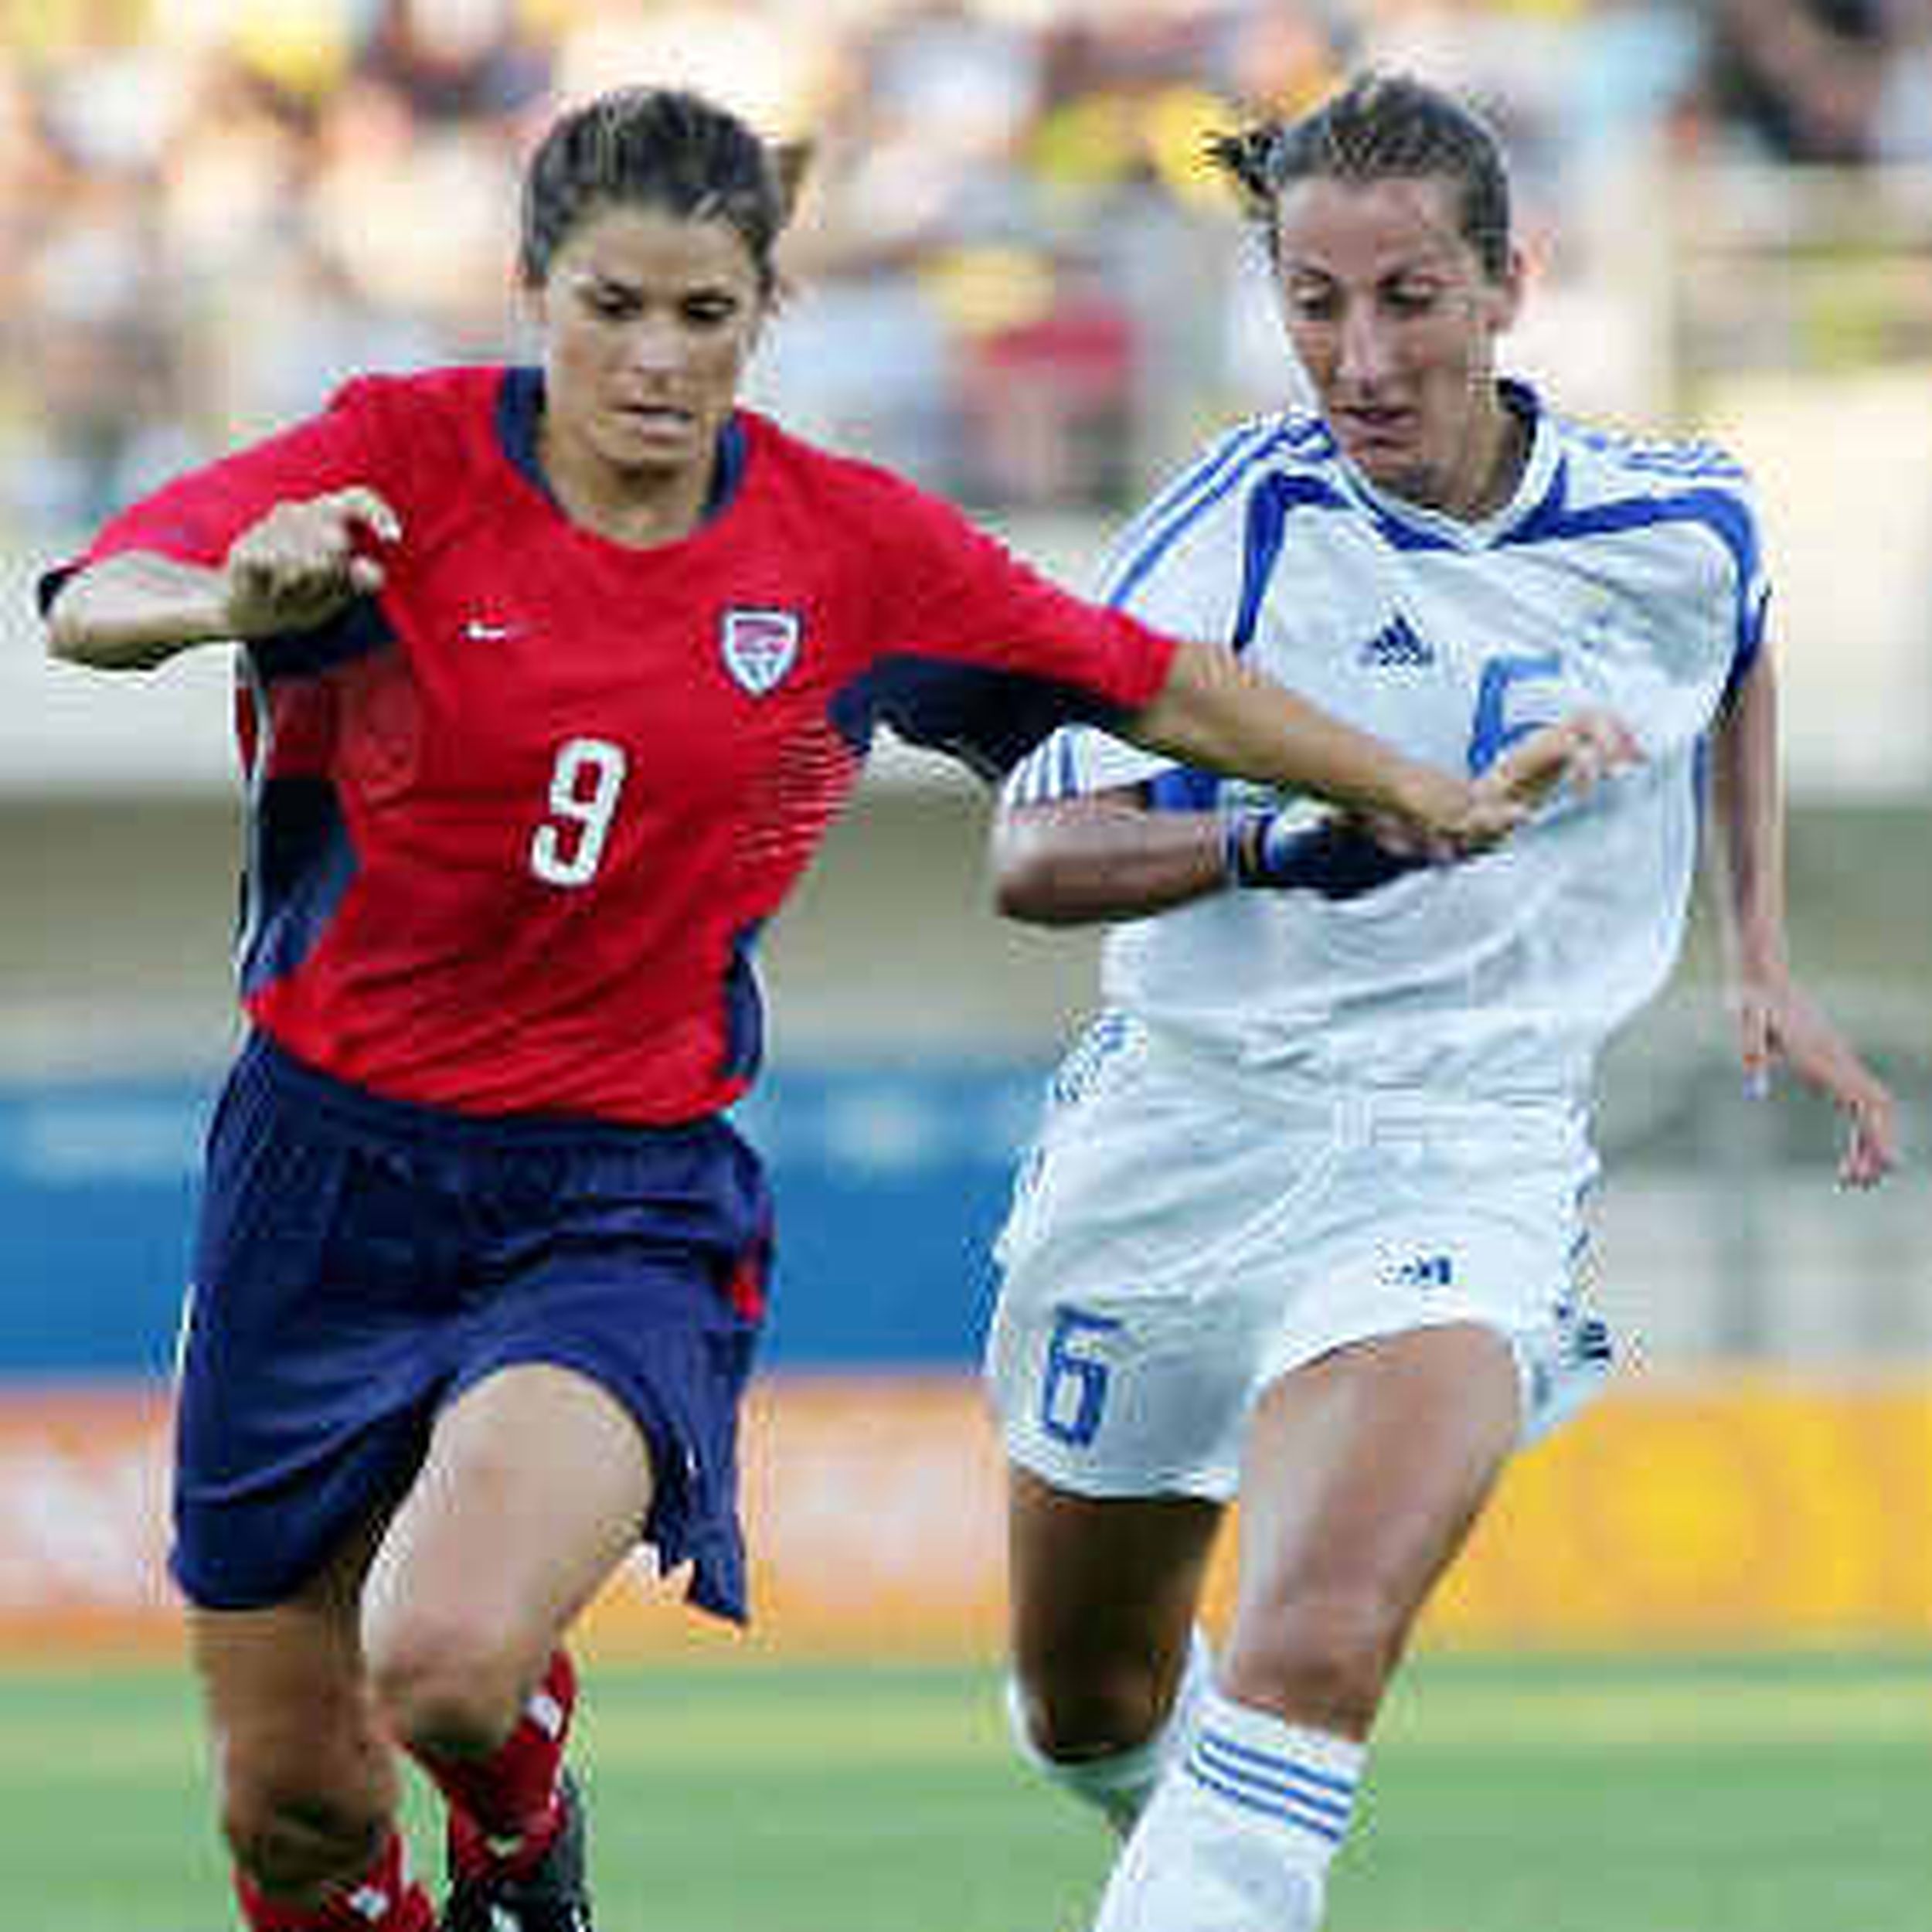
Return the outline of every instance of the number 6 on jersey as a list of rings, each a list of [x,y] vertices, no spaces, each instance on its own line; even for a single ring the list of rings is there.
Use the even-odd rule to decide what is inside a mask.
[[[566,740],[556,751],[549,790],[549,818],[536,828],[529,844],[529,865],[536,877],[554,886],[575,887],[588,884],[597,871],[626,775],[627,760],[622,747],[606,740],[580,736]]]

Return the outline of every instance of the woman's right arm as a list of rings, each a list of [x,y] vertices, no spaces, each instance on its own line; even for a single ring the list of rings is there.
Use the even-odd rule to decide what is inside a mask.
[[[1231,889],[1313,892],[1328,900],[1351,900],[1450,856],[1413,838],[1393,821],[1257,805],[1234,811],[1153,808],[1141,785],[1130,784],[1056,799],[999,801],[989,839],[989,859],[995,907],[1005,917],[1055,927],[1135,920]]]
[[[107,670],[147,670],[200,643],[267,637],[323,624],[354,599],[382,588],[383,566],[360,545],[364,534],[389,544],[400,536],[400,522],[387,502],[372,489],[353,486],[315,498],[279,503],[238,536],[220,565],[195,564],[139,549],[114,553],[79,567],[57,589],[46,614],[49,651],[56,659]]]
[[[996,809],[990,835],[989,859],[995,907],[1004,916],[1027,923],[1070,926],[1143,917],[1219,892],[1230,883],[1223,821],[1209,811],[1155,811],[1148,808],[1137,786],[1128,786],[1057,800],[1020,804],[1002,801]]]

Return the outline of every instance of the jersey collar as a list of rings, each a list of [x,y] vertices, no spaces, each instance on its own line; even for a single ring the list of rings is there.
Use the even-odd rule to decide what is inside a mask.
[[[1506,406],[1529,424],[1530,447],[1515,490],[1509,499],[1481,519],[1464,519],[1417,504],[1378,488],[1338,450],[1338,464],[1346,485],[1392,538],[1404,548],[1482,549],[1505,539],[1517,526],[1534,515],[1556,483],[1560,451],[1546,411],[1536,389],[1515,378],[1502,378],[1498,383]]]
[[[507,459],[562,514],[539,458],[539,432],[544,404],[544,379],[542,369],[534,366],[515,366],[505,370],[498,396],[495,415],[498,443]],[[735,412],[719,430],[710,492],[702,512],[700,527],[716,518],[734,501],[742,483],[747,463],[747,440],[741,415]]]

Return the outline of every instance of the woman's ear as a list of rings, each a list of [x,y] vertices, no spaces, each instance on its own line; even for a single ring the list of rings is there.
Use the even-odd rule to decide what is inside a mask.
[[[1494,294],[1492,315],[1495,332],[1501,334],[1514,325],[1522,305],[1529,271],[1526,255],[1519,247],[1512,243],[1502,274],[1492,285]]]

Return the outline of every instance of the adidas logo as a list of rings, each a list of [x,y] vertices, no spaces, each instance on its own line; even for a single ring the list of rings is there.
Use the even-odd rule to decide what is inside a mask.
[[[1364,642],[1359,653],[1359,661],[1362,665],[1378,668],[1425,667],[1435,662],[1435,651],[1429,641],[1416,631],[1404,617],[1400,614]]]

